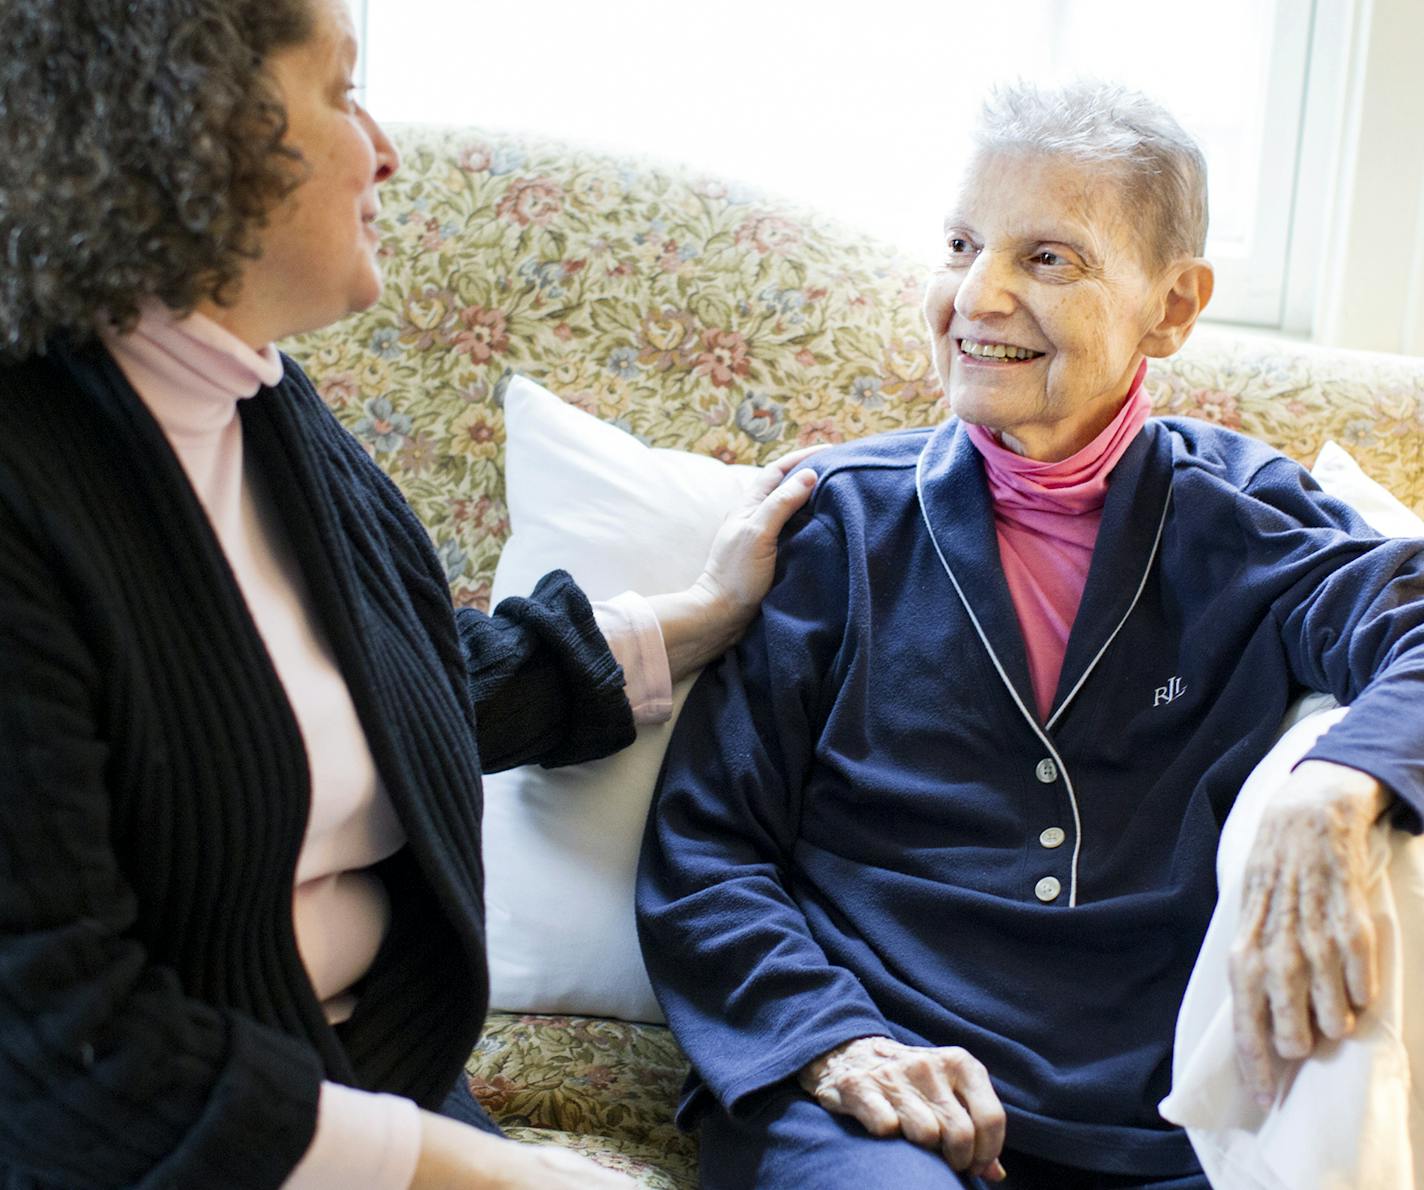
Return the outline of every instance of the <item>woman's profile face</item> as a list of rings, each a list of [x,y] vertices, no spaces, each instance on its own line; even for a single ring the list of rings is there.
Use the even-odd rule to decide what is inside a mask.
[[[1088,443],[1111,419],[1132,383],[1143,338],[1160,316],[1157,279],[1149,275],[1137,235],[1127,220],[1121,187],[1112,174],[1057,157],[1004,152],[981,155],[972,165],[945,227],[944,257],[927,286],[925,305],[936,365],[955,415],[1005,434],[1015,448],[1037,459],[1064,458]]]
[[[262,237],[262,254],[244,274],[240,303],[248,326],[254,318],[267,320],[265,341],[321,327],[374,303],[380,295],[379,242],[373,222],[380,207],[376,187],[398,168],[398,154],[381,129],[356,101],[352,79],[358,52],[354,28],[345,0],[310,0],[313,32],[305,42],[273,53],[267,66],[282,95],[289,119],[285,143],[301,152],[305,178],[273,213]]]

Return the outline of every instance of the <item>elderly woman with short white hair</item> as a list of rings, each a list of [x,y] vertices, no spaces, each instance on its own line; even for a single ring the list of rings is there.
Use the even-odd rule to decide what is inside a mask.
[[[1376,995],[1375,939],[1364,896],[1367,831],[1381,814],[1418,833],[1424,788],[1424,543],[1381,539],[1294,463],[1258,442],[1201,421],[1152,418],[1143,382],[1148,359],[1177,351],[1210,298],[1204,159],[1190,137],[1154,102],[1112,86],[1081,84],[1054,93],[1013,86],[989,102],[924,301],[935,359],[953,415],[944,425],[843,445],[819,457],[816,494],[784,534],[778,577],[749,636],[693,689],[670,748],[639,874],[639,915],[645,955],[663,1007],[695,1070],[680,1120],[701,1125],[704,1187],[952,1186],[1202,1188],[1207,1184],[1185,1135],[1157,1113],[1170,1084],[1174,1019],[1216,899],[1214,858],[1221,825],[1293,698],[1308,687],[1353,706],[1316,744],[1272,802],[1254,848],[1234,973],[1239,1055],[1249,1086],[1270,1100],[1274,1058],[1304,1058],[1321,1039],[1346,1036]]]

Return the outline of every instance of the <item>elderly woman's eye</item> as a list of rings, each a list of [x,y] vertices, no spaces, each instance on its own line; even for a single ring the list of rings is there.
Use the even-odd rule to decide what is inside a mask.
[[[1034,254],[1033,260],[1037,264],[1052,267],[1068,263],[1066,259],[1058,254],[1047,250],[1042,250]]]

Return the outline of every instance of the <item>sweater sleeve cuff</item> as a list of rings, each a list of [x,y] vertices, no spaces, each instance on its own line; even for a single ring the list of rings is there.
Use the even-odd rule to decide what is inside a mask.
[[[695,1066],[673,1117],[679,1129],[690,1130],[695,1127],[702,1113],[711,1102],[719,1102],[727,1113],[737,1119],[746,1119],[760,1109],[762,1093],[798,1076],[801,1070],[812,1061],[838,1047],[858,1038],[870,1036],[894,1037],[894,1030],[876,1012],[845,1016],[823,1030],[789,1040],[772,1048],[758,1061],[736,1073],[720,1072],[722,1077],[713,1082]]]
[[[593,604],[594,616],[613,656],[624,672],[625,694],[631,706],[635,723],[640,725],[666,722],[672,713],[672,684],[667,652],[658,620],[647,600],[630,590],[608,601]]]
[[[368,1190],[408,1190],[414,1177],[420,1153],[420,1116],[415,1102],[397,1096],[363,1091],[328,1081],[321,1085],[316,1132],[306,1154],[284,1184],[283,1190],[337,1190],[358,1185]]]

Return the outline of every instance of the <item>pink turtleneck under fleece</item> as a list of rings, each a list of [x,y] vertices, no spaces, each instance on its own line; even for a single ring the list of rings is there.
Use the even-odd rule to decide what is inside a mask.
[[[1095,439],[1069,458],[1056,462],[1040,462],[1017,455],[981,426],[967,425],[967,433],[983,457],[992,500],[1001,564],[1022,632],[1039,719],[1045,721],[1051,711],[1072,626],[1081,601],[1099,528],[1111,472],[1146,422],[1152,405],[1142,386],[1147,364],[1142,362],[1117,415]]]
[[[346,685],[311,607],[302,575],[258,478],[245,467],[239,401],[281,381],[283,364],[271,344],[257,352],[201,314],[180,321],[160,304],[149,304],[131,335],[102,334],[107,348],[162,429],[212,525],[292,706],[307,753],[311,785],[309,818],[296,872],[292,913],[298,950],[329,1021],[338,1022],[355,1008],[349,990],[370,966],[388,927],[389,907],[383,885],[365,869],[401,848],[406,838],[379,778]],[[316,1137],[286,1184],[287,1190],[336,1190],[358,1185],[370,1190],[407,1190],[419,1158],[419,1113],[412,1101],[324,1082],[321,1089]],[[627,678],[626,689],[638,723],[665,721],[671,710],[671,679],[658,623],[645,599],[630,593],[594,607],[596,619]]]

